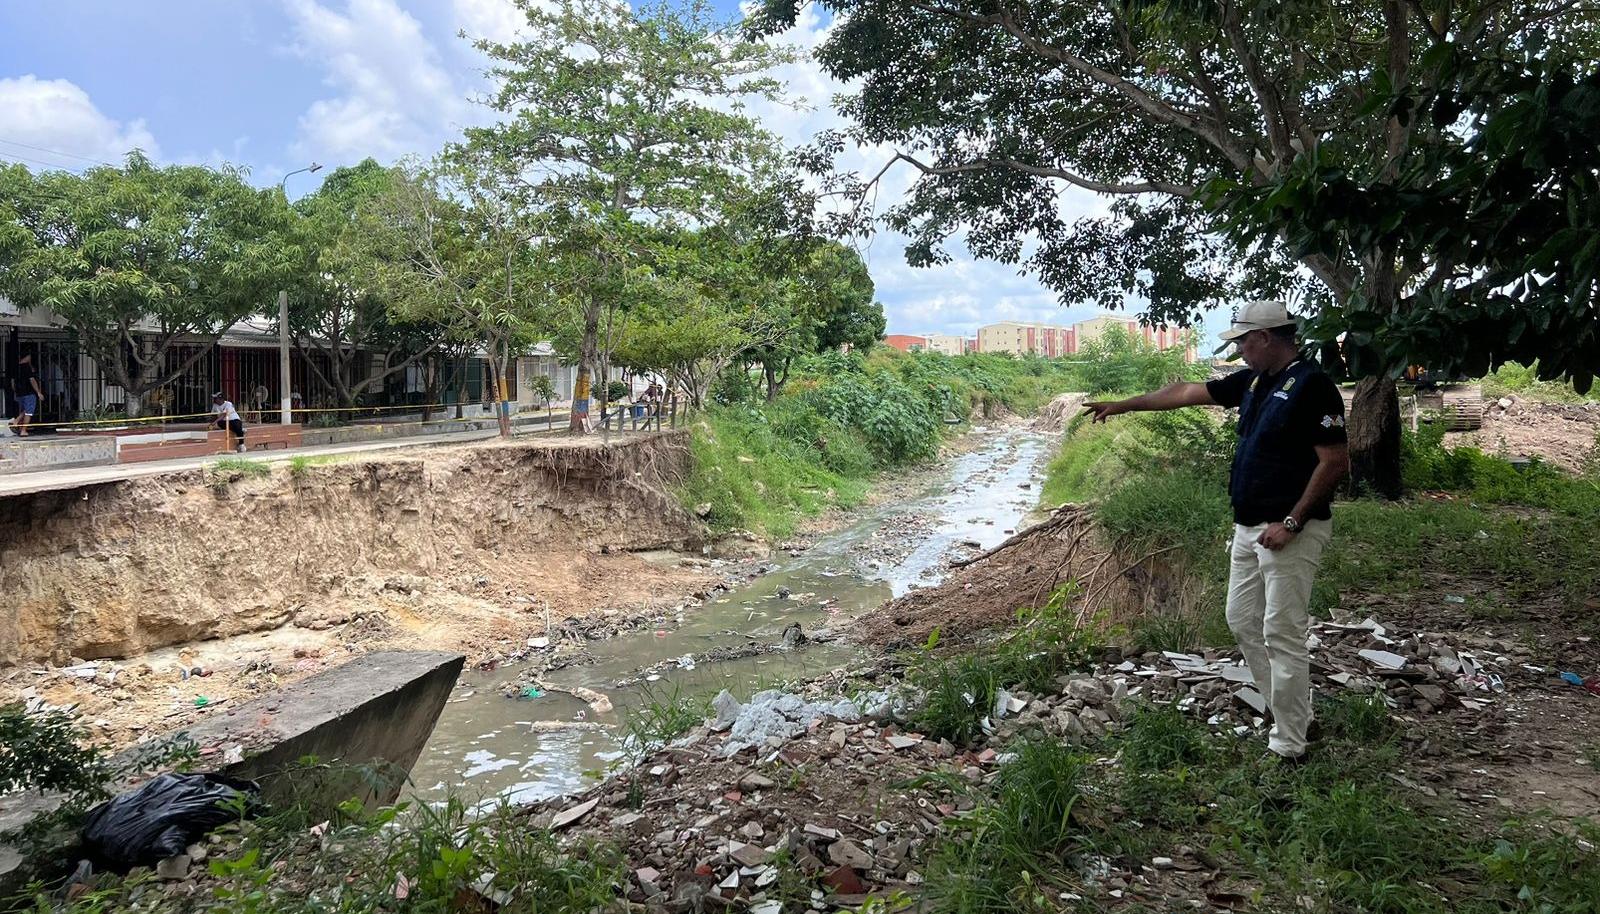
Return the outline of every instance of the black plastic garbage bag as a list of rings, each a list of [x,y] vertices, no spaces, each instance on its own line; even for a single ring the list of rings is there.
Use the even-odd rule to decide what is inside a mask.
[[[87,815],[83,835],[86,844],[103,862],[119,869],[142,865],[151,866],[163,859],[183,853],[188,846],[213,829],[239,817],[238,801],[242,798],[247,812],[255,811],[260,787],[253,782],[212,774],[168,774],[160,775],[137,788],[92,808]]]

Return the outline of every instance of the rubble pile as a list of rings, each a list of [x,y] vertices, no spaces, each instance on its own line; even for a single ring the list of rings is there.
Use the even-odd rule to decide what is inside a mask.
[[[1583,473],[1596,453],[1596,437],[1600,432],[1600,403],[1554,403],[1512,396],[1506,396],[1484,403],[1483,427],[1475,431],[1446,433],[1445,442],[1448,446],[1470,445],[1489,453],[1538,460],[1573,473]]]
[[[648,912],[684,914],[736,906],[762,912],[824,910],[862,905],[870,892],[914,888],[924,880],[917,868],[925,845],[945,819],[972,810],[973,800],[933,786],[895,788],[940,765],[957,764],[977,781],[997,770],[997,752],[958,753],[954,746],[860,718],[860,707],[848,701],[810,702],[795,695],[763,693],[735,712],[725,740],[704,727],[627,775],[601,786],[583,803],[557,801],[535,816],[535,824],[559,827],[576,822],[584,835],[624,847],[631,871],[627,897]],[[831,709],[851,720],[805,717]]]
[[[536,813],[536,821],[623,846],[633,869],[628,898],[649,912],[676,914],[731,908],[799,913],[858,906],[867,894],[912,889],[922,882],[928,841],[945,820],[967,814],[1008,757],[1006,743],[1025,732],[1043,732],[1068,742],[1088,743],[1120,729],[1136,707],[1147,703],[1175,706],[1223,733],[1260,738],[1268,724],[1266,704],[1238,654],[1222,651],[1125,653],[1112,648],[1092,669],[1058,678],[1051,694],[1000,692],[980,742],[966,750],[906,729],[914,697],[902,682],[879,670],[874,691],[842,699],[844,674],[815,681],[800,695],[769,689],[742,703],[725,691],[713,703],[715,718],[625,775],[599,786],[583,800],[552,800]],[[1374,620],[1316,623],[1309,637],[1315,686],[1322,695],[1349,690],[1379,694],[1397,714],[1483,710],[1506,689],[1504,678],[1523,659],[1505,644],[1454,646],[1441,635],[1399,632]],[[1121,871],[1106,876],[1132,888],[1142,877]]]

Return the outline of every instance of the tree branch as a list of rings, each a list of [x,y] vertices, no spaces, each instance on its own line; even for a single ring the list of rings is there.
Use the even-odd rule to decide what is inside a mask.
[[[1129,183],[1111,183],[1092,180],[1058,167],[1050,166],[1036,166],[1009,158],[979,158],[967,163],[950,166],[931,166],[907,154],[897,152],[890,162],[905,161],[926,175],[937,176],[981,171],[996,167],[1003,167],[1042,177],[1058,178],[1079,187],[1100,193],[1115,195],[1132,195],[1150,193],[1161,193],[1188,198],[1198,193],[1195,187],[1156,181]],[[887,164],[868,184],[876,183],[889,168]]]
[[[1051,45],[1027,33],[1003,3],[996,14],[977,14],[921,0],[910,0],[912,6],[925,12],[949,17],[981,25],[995,26],[1016,38],[1026,48],[1039,56],[1064,64],[1079,73],[1116,91],[1132,101],[1150,119],[1158,123],[1187,130],[1212,144],[1239,170],[1249,172],[1253,157],[1227,132],[1225,124],[1210,124],[1195,115],[1181,111],[1172,104],[1119,75],[1105,70],[1063,48]]]

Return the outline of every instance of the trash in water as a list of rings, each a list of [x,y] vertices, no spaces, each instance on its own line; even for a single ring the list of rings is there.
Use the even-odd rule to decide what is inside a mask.
[[[535,686],[530,685],[523,688],[520,693],[519,697],[527,699],[534,699],[541,698],[545,694],[542,690]]]
[[[259,787],[255,783],[212,774],[167,774],[160,775],[134,790],[118,796],[89,811],[83,831],[84,840],[97,855],[115,867],[150,866],[184,852],[188,846],[218,826],[238,820],[240,800],[247,814],[254,811]]]

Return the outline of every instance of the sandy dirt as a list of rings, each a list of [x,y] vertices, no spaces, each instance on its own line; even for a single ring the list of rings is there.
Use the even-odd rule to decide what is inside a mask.
[[[1579,473],[1595,463],[1600,449],[1600,404],[1565,405],[1511,398],[1506,398],[1509,408],[1503,408],[1498,401],[1489,401],[1486,406],[1483,427],[1476,431],[1446,433],[1445,442],[1448,446],[1472,445],[1488,453],[1515,457],[1536,458],[1570,472]]]
[[[8,600],[0,622],[0,701],[23,699],[79,708],[97,737],[115,746],[190,723],[211,708],[267,692],[371,649],[461,650],[473,664],[490,664],[527,652],[529,640],[570,619],[619,619],[677,607],[721,578],[700,558],[650,559],[627,550],[693,545],[700,528],[662,489],[683,460],[682,441],[664,435],[608,448],[587,442],[560,446],[492,443],[310,467],[250,479],[183,474],[0,502],[0,525],[10,546],[0,578]]]

